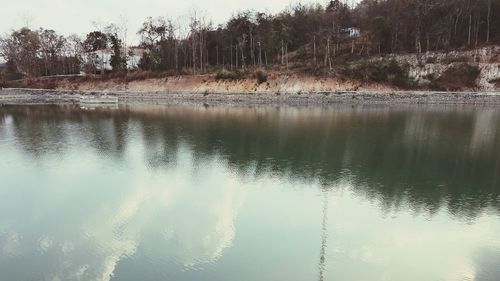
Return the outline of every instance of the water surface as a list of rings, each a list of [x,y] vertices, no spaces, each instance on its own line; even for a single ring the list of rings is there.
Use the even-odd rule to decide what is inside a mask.
[[[45,280],[145,280],[267,281],[342,280],[416,280],[500,280],[500,109],[479,107],[393,107],[265,108],[144,106],[85,110],[70,106],[0,106],[0,280],[18,281]]]

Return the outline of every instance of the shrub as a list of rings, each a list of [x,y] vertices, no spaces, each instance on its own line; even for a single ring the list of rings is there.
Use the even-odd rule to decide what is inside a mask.
[[[268,77],[267,73],[263,70],[261,69],[257,69],[255,73],[255,78],[257,79],[257,83],[260,84],[267,82],[268,78]]]
[[[399,87],[409,87],[412,83],[410,82],[412,82],[409,76],[409,65],[407,64],[400,64],[395,61],[396,60],[391,60],[387,66],[386,68],[386,72],[388,77],[388,82],[389,82]]]
[[[409,64],[400,64],[394,60],[385,61],[387,60],[383,60],[381,61],[366,61],[359,64],[344,71],[345,74],[351,78],[364,81],[384,83],[389,83],[402,88],[410,87],[413,84],[409,76]]]
[[[233,71],[229,71],[225,69],[221,69],[216,73],[216,77],[214,77],[218,80],[237,80],[242,78],[242,74],[239,70]]]

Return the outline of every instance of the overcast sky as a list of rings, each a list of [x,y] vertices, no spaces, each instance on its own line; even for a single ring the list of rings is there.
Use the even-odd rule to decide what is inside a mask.
[[[86,33],[93,28],[93,22],[110,23],[122,23],[126,20],[128,28],[129,40],[137,41],[135,34],[143,20],[149,16],[164,16],[185,21],[185,15],[194,10],[201,11],[216,24],[222,23],[237,11],[252,9],[259,11],[266,11],[274,13],[284,9],[297,2],[306,3],[320,3],[325,4],[329,0],[207,0],[203,1],[199,0],[6,0],[0,9],[0,34],[4,34],[16,28],[27,26],[34,29],[40,27],[55,30],[60,33],[67,35],[74,33],[81,35]]]

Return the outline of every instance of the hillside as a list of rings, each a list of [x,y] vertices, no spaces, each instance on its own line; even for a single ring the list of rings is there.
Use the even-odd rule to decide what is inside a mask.
[[[292,60],[291,66],[288,70],[277,67],[257,70],[249,68],[245,71],[227,71],[213,70],[203,74],[180,74],[161,72],[132,71],[93,76],[59,76],[11,81],[3,84],[3,87],[14,87],[85,90],[130,91],[158,91],[167,92],[171,91],[232,93],[255,92],[273,93],[286,92],[303,92],[349,90],[430,90],[455,91],[496,91],[500,89],[500,45],[469,50],[446,52],[431,52],[419,55],[415,54],[392,55],[350,59],[336,62],[331,69],[319,68],[313,71],[302,68]],[[256,76],[257,72],[263,75],[259,80]]]

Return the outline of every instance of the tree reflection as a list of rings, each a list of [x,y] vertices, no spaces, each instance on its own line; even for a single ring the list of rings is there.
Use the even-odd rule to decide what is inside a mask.
[[[143,159],[148,167],[159,169],[175,164],[180,145],[186,144],[193,153],[197,163],[215,156],[226,159],[232,168],[242,174],[255,166],[254,178],[263,173],[270,173],[299,180],[310,181],[318,179],[323,185],[329,185],[349,173],[357,195],[379,201],[383,209],[397,208],[402,204],[409,204],[416,213],[423,212],[433,214],[443,207],[456,216],[473,218],[488,206],[500,211],[499,197],[500,193],[500,131],[498,127],[500,116],[498,110],[469,107],[432,107],[413,109],[409,108],[371,107],[365,108],[337,107],[332,109],[260,108],[221,108],[142,106],[127,107],[112,111],[106,110],[84,111],[74,107],[38,107],[5,107],[0,110],[0,121],[11,115],[16,138],[21,139],[25,150],[36,158],[38,154],[60,149],[68,145],[87,145],[101,153],[121,157],[129,143],[139,138],[148,146]]]

